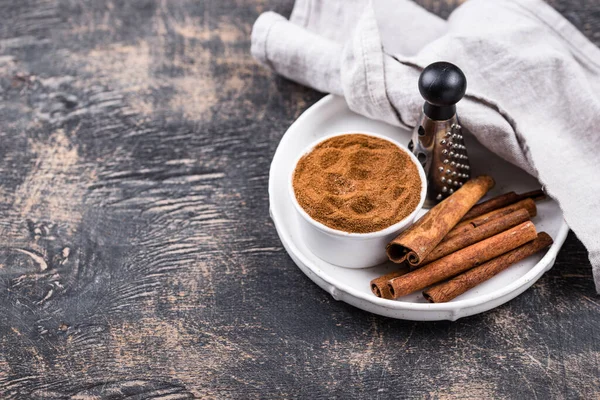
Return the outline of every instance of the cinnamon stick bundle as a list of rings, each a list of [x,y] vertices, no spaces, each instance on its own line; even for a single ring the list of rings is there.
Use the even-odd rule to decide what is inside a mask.
[[[427,264],[440,258],[473,244],[497,234],[526,221],[529,220],[529,213],[523,208],[503,217],[493,220],[474,229],[463,235],[460,235],[447,241],[443,241],[426,257],[423,263]],[[406,266],[398,270],[387,274],[372,280],[370,284],[372,292],[378,297],[388,299],[392,298],[388,285],[388,281],[394,278],[404,275],[411,270]]]
[[[400,269],[374,279],[370,283],[371,289],[374,294],[378,297],[388,299],[392,299],[391,293],[390,293],[388,285],[388,281],[394,278],[407,274],[410,270],[408,266],[404,266]]]
[[[528,198],[503,208],[498,209],[474,218],[458,223],[455,228],[449,232],[443,240],[449,240],[455,236],[462,235],[478,226],[480,226],[493,220],[507,215],[519,209],[523,209],[527,210],[531,219],[537,215],[537,208],[534,200]]]
[[[402,276],[389,280],[388,285],[392,298],[397,298],[425,288],[431,285],[455,276],[482,263],[514,249],[526,243],[535,239],[537,235],[535,227],[532,222],[528,221],[515,227],[453,253]]]
[[[503,194],[476,205],[463,217],[463,221],[471,219],[495,210],[515,203],[522,200],[529,198],[535,201],[543,200],[546,196],[544,192],[540,189],[520,194],[516,194],[515,192],[511,192]]]
[[[401,263],[407,260],[412,269],[420,265],[424,259],[441,241],[444,237],[487,191],[493,187],[494,181],[490,176],[480,176],[466,183],[454,193],[438,204],[409,228],[402,233],[387,245],[386,251],[390,260],[397,263]]]
[[[519,209],[504,216],[494,219],[467,231],[463,234],[457,235],[447,240],[443,240],[425,259],[423,262],[424,265],[454,252],[504,231],[528,220],[531,216],[526,209]]]
[[[465,272],[446,282],[439,284],[428,289],[423,292],[424,297],[430,302],[435,303],[447,302],[462,294],[481,283],[489,279],[515,263],[532,255],[550,246],[553,242],[552,238],[545,232],[540,232],[534,241],[525,244],[514,250],[493,259],[479,266]]]

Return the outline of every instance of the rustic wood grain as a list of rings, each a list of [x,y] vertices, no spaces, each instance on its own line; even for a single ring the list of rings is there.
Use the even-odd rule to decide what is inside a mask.
[[[587,253],[571,233],[553,269],[524,294],[491,312],[454,322],[420,323],[380,318],[334,300],[300,273],[282,248],[268,214],[267,182],[269,162],[284,131],[299,114],[323,95],[277,77],[256,64],[248,54],[251,25],[261,11],[272,9],[289,16],[293,0],[131,0],[0,0],[0,306],[0,398],[32,399],[341,398],[598,398],[600,383],[600,301],[594,290]],[[551,4],[599,45],[600,15],[596,0],[551,0]],[[461,1],[420,0],[420,4],[444,17]]]

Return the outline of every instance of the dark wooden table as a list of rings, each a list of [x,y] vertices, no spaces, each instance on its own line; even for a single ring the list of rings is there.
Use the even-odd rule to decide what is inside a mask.
[[[84,0],[0,0],[0,393],[0,398],[53,399],[314,398],[502,398],[531,399],[600,397],[600,298],[596,296],[586,251],[571,233],[553,269],[521,296],[490,312],[453,322],[423,323],[385,319],[336,301],[306,278],[283,250],[269,217],[267,189],[269,164],[281,136],[294,119],[324,95],[278,77],[255,63],[248,52],[251,26],[260,12],[272,9],[289,16],[293,0]],[[600,45],[600,9],[597,0],[554,0],[550,2],[593,41]],[[422,0],[418,3],[445,17],[459,2]]]

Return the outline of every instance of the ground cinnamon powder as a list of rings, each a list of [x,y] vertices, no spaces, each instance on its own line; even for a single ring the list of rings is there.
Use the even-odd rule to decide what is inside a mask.
[[[318,145],[298,162],[293,177],[293,187],[298,203],[312,218],[335,230],[357,233],[365,233],[379,231],[403,219],[416,209],[420,199],[421,183],[417,167],[406,153],[389,141],[364,134],[348,134],[334,137],[326,140]]]

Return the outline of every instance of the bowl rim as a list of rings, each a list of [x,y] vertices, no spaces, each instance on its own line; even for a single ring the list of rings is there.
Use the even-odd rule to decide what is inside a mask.
[[[361,239],[373,239],[389,235],[401,229],[415,220],[416,216],[423,207],[426,199],[427,187],[427,180],[424,169],[414,154],[397,141],[378,133],[367,131],[345,131],[327,135],[313,142],[306,147],[294,161],[292,170],[288,177],[288,192],[295,209],[305,220],[318,229],[333,236],[354,238]],[[317,146],[321,143],[332,138],[345,135],[352,135],[359,134],[375,137],[389,142],[397,146],[400,150],[409,155],[410,159],[417,168],[421,182],[421,186],[420,199],[418,204],[410,214],[401,220],[383,229],[377,231],[364,233],[348,232],[339,230],[329,227],[322,223],[313,219],[302,207],[297,200],[293,186],[293,179],[297,165],[301,158],[308,154]]]

